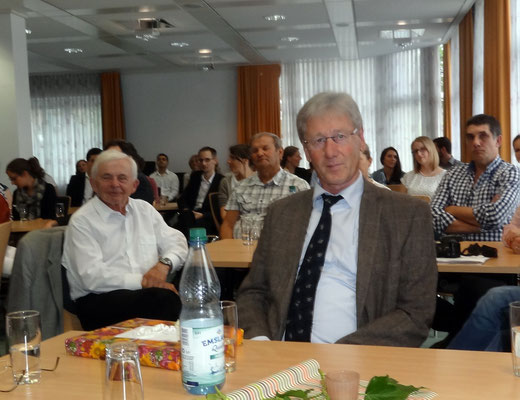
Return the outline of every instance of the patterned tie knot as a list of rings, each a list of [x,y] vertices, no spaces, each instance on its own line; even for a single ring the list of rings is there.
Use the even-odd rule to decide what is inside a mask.
[[[326,207],[329,209],[340,200],[343,198],[341,195],[333,196],[334,195],[329,195],[324,193],[322,196],[324,203],[324,208]]]

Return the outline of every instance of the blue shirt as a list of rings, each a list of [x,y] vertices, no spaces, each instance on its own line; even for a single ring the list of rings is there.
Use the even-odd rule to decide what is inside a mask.
[[[325,257],[325,261],[316,292],[311,338],[311,342],[332,343],[345,336],[357,330],[356,299],[356,286],[358,251],[359,216],[360,204],[364,186],[363,178],[360,174],[354,183],[339,193],[344,198],[331,207],[332,224],[330,237]],[[300,260],[300,266],[308,245],[321,216],[323,205],[322,193],[328,193],[318,183],[314,186],[313,207]]]
[[[475,183],[475,166],[473,162],[460,164],[448,170],[441,182],[431,202],[434,229],[437,234],[442,234],[456,218],[444,210],[449,205],[469,207],[473,208],[473,213],[481,228],[481,232],[464,234],[466,241],[500,241],[504,225],[510,222],[520,199],[520,172],[517,167],[504,161],[498,155],[487,167]],[[494,199],[498,194],[498,199]]]

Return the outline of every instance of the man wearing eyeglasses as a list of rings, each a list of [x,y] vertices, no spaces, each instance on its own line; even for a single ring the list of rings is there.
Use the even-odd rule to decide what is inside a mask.
[[[245,215],[255,216],[260,219],[264,217],[270,204],[274,201],[300,191],[309,189],[308,182],[282,169],[280,165],[283,153],[280,137],[271,133],[263,132],[255,135],[251,140],[251,158],[257,173],[240,182],[233,191],[225,208],[227,212],[220,231],[221,238],[239,238],[241,234],[239,219]]]
[[[316,170],[319,182],[311,189],[275,202],[269,208],[249,273],[240,288],[237,298],[241,325],[247,338],[314,342],[404,346],[419,346],[427,336],[435,308],[437,271],[433,241],[431,214],[426,203],[404,195],[376,187],[363,178],[358,168],[360,153],[364,146],[363,125],[357,105],[349,95],[341,93],[320,93],[308,101],[298,113],[297,122],[298,132],[307,156]]]

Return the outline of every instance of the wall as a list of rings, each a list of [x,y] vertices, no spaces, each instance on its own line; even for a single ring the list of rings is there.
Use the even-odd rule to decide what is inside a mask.
[[[217,150],[220,164],[223,171],[228,171],[226,162],[229,146],[236,143],[236,69],[227,69],[204,72],[200,71],[157,73],[124,73],[121,78],[125,113],[126,138],[135,145],[141,155],[147,160],[155,160],[157,153],[162,152],[168,154],[170,161],[169,169],[178,172],[188,170],[188,158],[202,146],[209,145]]]

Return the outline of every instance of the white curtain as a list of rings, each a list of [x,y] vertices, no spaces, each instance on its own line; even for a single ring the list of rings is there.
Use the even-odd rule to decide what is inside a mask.
[[[460,70],[460,57],[459,32],[457,27],[451,41],[451,71],[452,75],[451,84],[451,131],[452,155],[457,159],[461,160],[461,153],[460,132],[461,128],[460,121],[460,86],[459,82]]]
[[[440,104],[440,90],[439,47],[435,47],[405,51],[389,55],[350,61],[304,61],[282,65],[281,84],[282,139],[285,145],[294,145],[300,147],[295,124],[297,112],[310,97],[322,91],[339,91],[349,93],[358,104],[364,121],[365,140],[369,146],[374,160],[372,171],[380,167],[379,156],[384,147],[393,146],[398,150],[404,172],[413,168],[410,146],[415,137],[423,135],[434,138],[442,135],[442,112]]]
[[[520,68],[519,64],[520,60],[520,0],[511,0],[511,16],[512,20],[511,33],[511,142],[516,135],[520,133]],[[511,144],[511,162],[516,165],[519,165],[514,155],[514,151]]]
[[[39,159],[40,163],[47,173],[53,177],[58,185],[60,193],[64,193],[66,185],[75,171],[76,160],[84,159],[88,150],[93,147],[102,147],[102,131],[100,85],[100,79],[98,74],[63,74],[65,75],[30,76],[31,108],[31,118],[33,142],[33,154]]]
[[[483,80],[484,58],[484,0],[477,0],[474,7],[474,44],[473,67],[473,106],[472,110],[474,115],[480,114],[484,113],[484,89]]]

